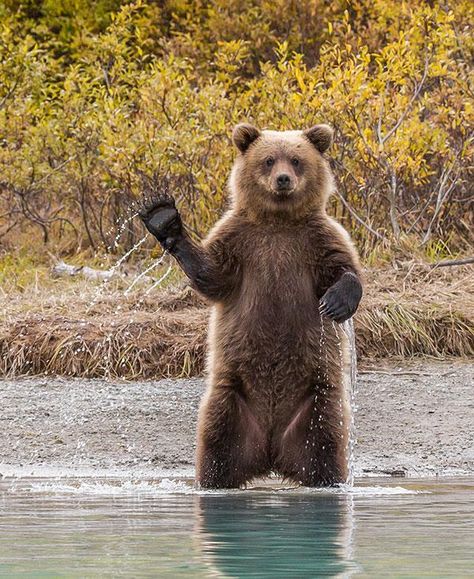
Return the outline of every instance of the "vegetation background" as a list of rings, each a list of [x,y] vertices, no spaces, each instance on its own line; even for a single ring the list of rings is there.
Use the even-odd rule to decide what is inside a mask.
[[[78,263],[109,264],[143,238],[143,227],[133,216],[133,202],[140,196],[144,181],[170,176],[180,184],[174,195],[193,234],[203,236],[225,207],[226,184],[234,152],[230,139],[232,125],[245,119],[261,127],[279,129],[304,128],[323,121],[335,127],[335,144],[330,154],[338,188],[328,210],[350,231],[368,268],[438,260],[472,254],[474,223],[473,198],[473,101],[474,5],[470,0],[433,1],[413,0],[166,0],[162,1],[80,0],[0,0],[0,288],[4,292],[0,349],[3,353],[3,372],[60,371],[70,352],[79,360],[92,342],[104,345],[101,351],[90,349],[88,362],[63,372],[104,375],[106,369],[90,370],[93,359],[110,346],[110,325],[83,342],[63,320],[66,310],[76,309],[77,322],[93,324],[92,316],[116,313],[118,293],[84,298],[84,287],[66,288],[48,280],[51,256]],[[431,304],[420,304],[427,295],[426,289],[413,292],[408,310],[398,303],[380,304],[380,316],[365,321],[370,327],[367,352],[391,332],[390,347],[384,342],[385,352],[465,355],[474,350],[472,319],[466,311],[466,298],[439,297],[437,318]],[[196,346],[185,340],[174,374],[202,366],[203,338]],[[145,371],[125,353],[135,335],[121,342],[121,354],[113,360],[114,374],[133,375]],[[378,296],[394,280],[403,294],[408,279],[420,279],[420,268],[407,274],[377,277]],[[150,369],[166,339],[155,329],[137,357],[148,351]],[[137,253],[145,268],[161,251],[148,239]],[[152,305],[144,298],[122,307],[151,311]],[[455,280],[472,280],[472,271],[462,270]],[[439,279],[437,288],[441,297],[448,278]],[[413,345],[406,334],[415,332]]]

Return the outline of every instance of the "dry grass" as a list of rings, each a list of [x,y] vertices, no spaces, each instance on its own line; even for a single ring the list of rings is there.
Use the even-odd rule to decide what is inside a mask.
[[[124,297],[121,281],[92,286],[83,280],[54,280],[42,285],[24,289],[22,293],[14,292],[1,298],[3,314],[0,326],[0,375],[13,376],[43,373],[75,376],[135,379],[168,376],[190,376],[202,373],[204,367],[207,312],[204,302],[188,288],[167,289],[146,295],[143,287]],[[400,270],[368,271],[366,296],[356,319],[357,342],[362,363],[376,358],[426,356],[439,357],[472,357],[474,353],[474,323],[473,266],[432,270],[420,264],[405,264]]]
[[[190,309],[182,312],[164,312],[150,319],[150,315],[143,313],[114,322],[112,316],[105,316],[99,321],[90,320],[86,322],[76,319],[57,317],[32,316],[17,322],[6,336],[0,338],[1,357],[0,374],[8,375],[39,374],[43,373],[90,377],[122,377],[127,379],[148,378],[159,376],[189,376],[202,371],[204,355],[204,333],[206,313],[204,309]]]
[[[147,295],[143,286],[126,297],[124,289],[131,284],[122,280],[95,284],[78,279],[53,280],[41,288],[29,288],[24,292],[2,297],[3,317],[0,326],[0,375],[11,376],[42,374],[93,377],[149,378],[159,376],[189,376],[203,371],[207,312],[204,304],[192,290],[175,288]]]
[[[403,358],[421,356],[429,356],[439,358],[454,357],[471,358],[474,354],[474,270],[472,266],[441,269],[432,269],[422,264],[410,263],[398,270],[373,271],[369,273],[364,303],[356,318],[357,339],[359,352],[362,359],[386,357],[396,357]]]

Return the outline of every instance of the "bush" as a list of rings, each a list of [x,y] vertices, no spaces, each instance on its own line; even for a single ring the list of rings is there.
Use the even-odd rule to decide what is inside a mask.
[[[179,176],[182,185],[176,195],[192,231],[204,233],[224,208],[226,183],[234,152],[229,141],[232,125],[243,120],[278,129],[303,128],[326,121],[336,128],[336,141],[331,153],[338,189],[329,210],[351,230],[367,260],[398,250],[410,251],[442,245],[448,253],[463,250],[472,243],[472,213],[466,209],[471,198],[473,138],[473,96],[469,65],[474,47],[472,31],[468,27],[474,16],[472,2],[458,0],[450,9],[432,2],[386,0],[265,2],[174,0],[160,3],[74,0],[32,2],[8,0],[0,9],[0,244],[20,243],[20,232],[27,232],[29,244],[34,231],[57,252],[89,248],[95,251],[115,251],[118,223],[131,213],[131,202],[140,194],[142,174]],[[141,226],[132,220],[123,228],[118,247],[130,247],[142,234]]]

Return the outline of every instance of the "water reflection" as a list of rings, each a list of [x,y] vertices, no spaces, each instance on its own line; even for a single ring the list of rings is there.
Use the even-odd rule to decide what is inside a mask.
[[[16,479],[0,477],[0,577],[109,577],[210,578],[260,578],[351,577],[471,577],[473,567],[474,482],[471,478],[431,481],[376,481],[334,491],[298,488],[289,490],[276,487],[238,491],[197,494],[191,481],[110,479]]]
[[[352,497],[341,495],[309,495],[299,496],[251,493],[230,496],[208,495],[196,497],[197,540],[203,559],[214,576],[243,578],[250,577],[293,577],[297,568],[299,577],[349,577],[356,568],[352,560]]]

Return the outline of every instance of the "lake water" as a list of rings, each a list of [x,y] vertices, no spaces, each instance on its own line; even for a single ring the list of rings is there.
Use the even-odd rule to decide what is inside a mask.
[[[287,489],[275,482],[243,491],[219,492],[197,492],[187,480],[59,479],[4,478],[0,483],[0,577],[236,577],[240,578],[369,577],[474,577],[474,478],[423,480],[367,479],[356,481],[356,487],[333,490]]]

